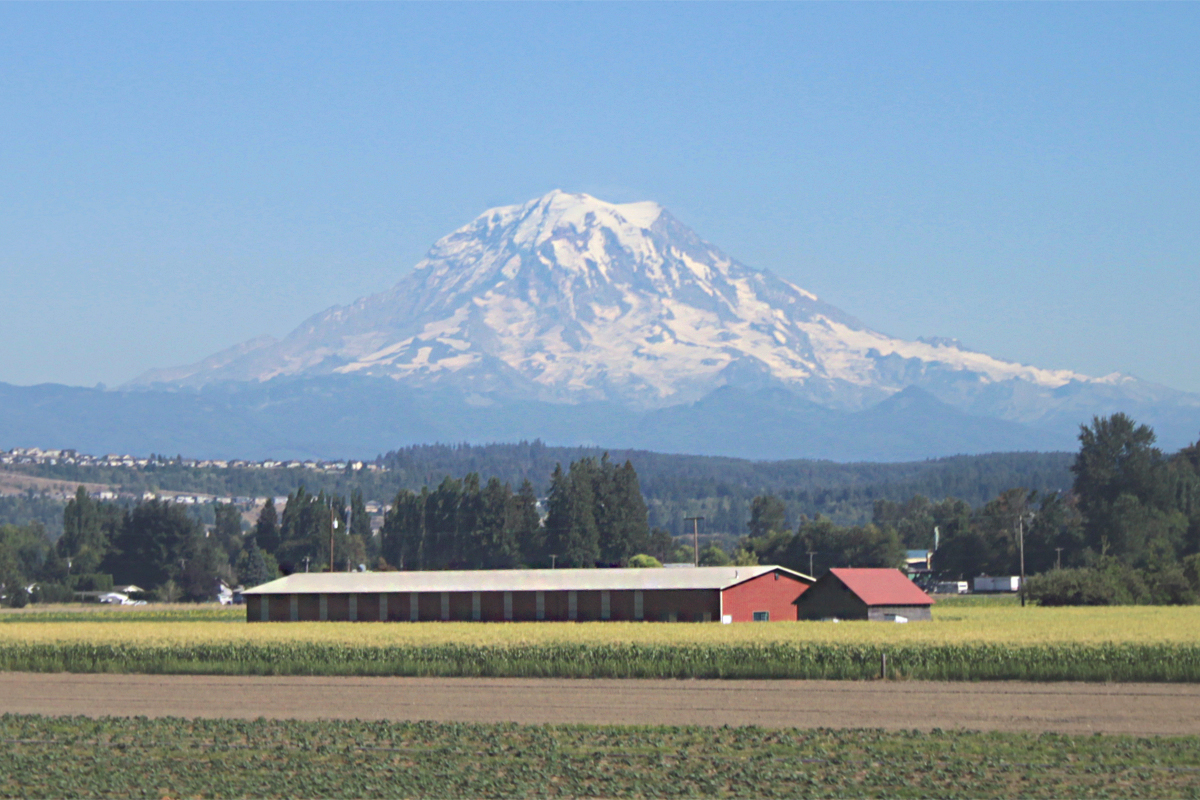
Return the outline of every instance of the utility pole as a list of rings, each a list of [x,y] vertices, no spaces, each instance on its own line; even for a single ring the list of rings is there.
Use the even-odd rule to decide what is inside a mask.
[[[338,525],[334,509],[331,504],[330,511],[331,520],[330,539],[330,559],[329,570],[331,573],[335,571],[334,550],[334,532]]]
[[[303,560],[305,564],[305,572],[308,573],[309,571],[309,563],[311,560],[311,556],[305,556]]]
[[[816,551],[811,551],[806,551],[809,558],[809,572],[808,574],[811,578],[813,575],[813,558]]]
[[[1025,514],[1023,513],[1018,517],[1019,533],[1020,573],[1020,579],[1019,590],[1021,607],[1025,607],[1026,602],[1025,584],[1026,580],[1025,575],[1024,527],[1024,522]]]
[[[695,516],[691,517],[685,517],[685,521],[693,521],[694,545],[694,565],[698,567],[699,563],[698,534],[698,522],[706,518],[702,516]]]
[[[1062,547],[1055,547],[1056,555],[1056,570],[1061,570],[1061,553],[1064,548]]]
[[[551,568],[554,569],[556,568],[556,559],[557,555],[555,554],[550,554],[552,564]]]

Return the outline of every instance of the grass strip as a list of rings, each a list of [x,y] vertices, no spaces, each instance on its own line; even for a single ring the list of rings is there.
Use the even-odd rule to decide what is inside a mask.
[[[793,679],[871,679],[879,676],[881,656],[887,653],[888,677],[939,680],[1008,680],[1154,682],[1200,682],[1200,645],[1119,643],[1020,646],[980,643],[929,645],[794,643],[665,645],[564,643],[481,646],[459,644],[375,646],[351,646],[316,642],[171,645],[103,644],[80,642],[41,643],[0,643],[0,670],[39,672],[250,675],[624,678]]]
[[[797,797],[1200,797],[1200,738],[969,732],[617,726],[583,726],[333,721],[145,719],[3,715],[0,720],[0,797],[439,797]]]

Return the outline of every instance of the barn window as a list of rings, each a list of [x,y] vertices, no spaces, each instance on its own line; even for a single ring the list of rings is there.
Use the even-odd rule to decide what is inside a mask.
[[[770,620],[770,616],[769,611],[754,611],[753,614],[753,621],[757,622],[768,621]]]

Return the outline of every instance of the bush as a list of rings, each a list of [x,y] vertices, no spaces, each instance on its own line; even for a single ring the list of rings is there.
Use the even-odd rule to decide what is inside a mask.
[[[113,578],[111,574],[97,573],[91,574],[82,574],[73,577],[72,581],[75,591],[86,591],[111,592],[113,585]]]
[[[1169,565],[1156,570],[1139,570],[1113,561],[1101,566],[1054,570],[1027,579],[1027,596],[1044,606],[1085,606],[1108,605],[1187,605],[1197,602],[1197,587],[1188,574],[1189,565]]]
[[[652,556],[645,554],[638,554],[633,556],[629,559],[628,566],[634,568],[648,568],[661,567],[662,563]]]
[[[38,604],[49,603],[66,603],[74,600],[74,592],[68,585],[51,583],[43,583],[37,585],[33,592],[31,601]]]
[[[1089,568],[1055,570],[1028,578],[1026,592],[1028,597],[1042,606],[1087,606],[1120,604],[1123,591],[1117,580],[1112,574]]]

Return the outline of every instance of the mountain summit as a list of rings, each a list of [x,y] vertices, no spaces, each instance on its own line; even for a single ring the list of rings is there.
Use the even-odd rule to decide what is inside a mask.
[[[493,208],[437,242],[413,271],[390,290],[315,315],[282,340],[262,336],[191,366],[147,372],[130,386],[187,386],[266,381],[287,376],[364,376],[389,378],[411,387],[453,388],[481,401],[526,399],[571,404],[606,400],[639,411],[692,403],[725,386],[746,390],[781,388],[823,407],[857,411],[915,385],[965,412],[1033,423],[1081,392],[1122,395],[1125,384],[1145,385],[1120,375],[1097,379],[1072,372],[1037,369],[966,350],[950,339],[899,340],[880,333],[790,282],[732,259],[652,202],[611,204],[587,195],[555,191],[524,204]]]

